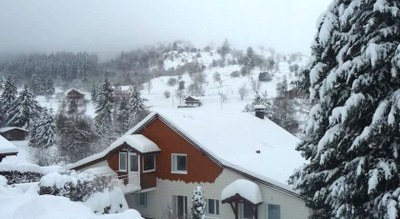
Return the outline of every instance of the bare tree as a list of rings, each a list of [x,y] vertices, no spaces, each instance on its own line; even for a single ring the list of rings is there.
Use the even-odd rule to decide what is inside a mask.
[[[248,90],[245,84],[244,84],[239,88],[238,92],[240,97],[240,101],[241,100],[243,101],[246,96],[247,96],[249,91]]]

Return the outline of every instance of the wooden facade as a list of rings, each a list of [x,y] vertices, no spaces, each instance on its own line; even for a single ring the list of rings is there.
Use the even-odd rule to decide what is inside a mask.
[[[26,137],[28,133],[27,131],[21,128],[15,127],[11,128],[9,128],[1,130],[0,131],[0,135],[4,137],[6,139],[10,141],[19,141],[26,140]]]
[[[213,183],[218,176],[222,173],[223,168],[214,161],[205,153],[197,148],[158,117],[138,132],[152,140],[161,150],[157,157],[157,167],[156,176],[161,179],[173,180],[180,180],[189,183],[197,183],[204,182]],[[171,153],[183,154],[187,154],[187,170],[188,174],[180,174],[172,173],[171,166]]]

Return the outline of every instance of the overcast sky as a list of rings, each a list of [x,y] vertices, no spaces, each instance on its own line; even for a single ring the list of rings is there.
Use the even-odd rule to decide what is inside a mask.
[[[177,39],[192,41],[195,45],[203,46],[213,43],[219,46],[226,37],[234,47],[261,46],[272,47],[281,52],[301,52],[308,54],[311,43],[316,31],[316,23],[321,13],[325,11],[331,0],[0,0],[0,53],[19,52],[34,52],[43,51],[48,52],[61,50],[97,52],[104,57],[132,49],[161,42],[171,42]]]

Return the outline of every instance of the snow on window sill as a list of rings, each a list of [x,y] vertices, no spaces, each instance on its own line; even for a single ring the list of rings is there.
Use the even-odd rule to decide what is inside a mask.
[[[187,171],[171,171],[172,174],[180,174],[184,175],[187,174]]]

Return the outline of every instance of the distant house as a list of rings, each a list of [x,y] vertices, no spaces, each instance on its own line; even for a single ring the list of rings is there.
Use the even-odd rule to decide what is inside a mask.
[[[188,96],[188,97],[183,100],[185,100],[185,104],[191,106],[201,106],[202,104],[200,100],[191,96]]]
[[[7,139],[9,141],[20,141],[25,140],[27,135],[28,135],[28,131],[26,129],[18,127],[2,127],[4,128],[0,128],[0,135]]]
[[[116,99],[121,101],[122,100],[128,100],[132,94],[134,89],[133,86],[129,85],[125,85],[127,86],[115,86],[114,89],[114,95]]]
[[[84,95],[85,97],[84,93],[78,90],[73,88],[74,89],[70,89],[68,92],[67,90],[66,97],[67,98],[71,100],[75,100],[84,99]]]
[[[304,160],[295,149],[298,139],[268,119],[261,119],[248,113],[232,113],[185,110],[176,111],[153,112],[104,151],[81,160],[69,166],[78,171],[89,171],[99,169],[109,169],[115,177],[114,181],[125,191],[125,196],[130,207],[135,208],[146,218],[164,218],[166,213],[173,213],[174,218],[185,219],[189,218],[191,204],[190,200],[195,186],[201,185],[205,192],[205,197],[207,201],[206,218],[237,219],[253,218],[257,219],[300,218],[308,218],[312,212],[305,205],[305,200],[287,185],[287,181],[294,169],[302,165]]]
[[[4,137],[0,136],[0,163],[5,157],[10,156],[17,155],[18,151],[17,147],[10,142],[6,139]]]

